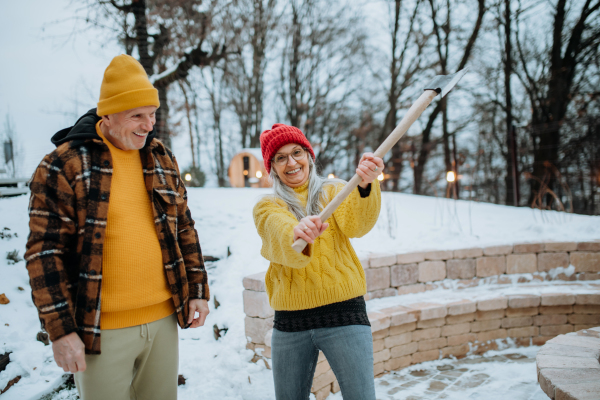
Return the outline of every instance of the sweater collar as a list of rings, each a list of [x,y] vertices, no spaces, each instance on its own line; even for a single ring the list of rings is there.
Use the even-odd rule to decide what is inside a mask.
[[[292,188],[296,193],[301,194],[307,191],[308,186],[309,182],[308,178],[307,181],[302,185],[298,187],[294,188]]]

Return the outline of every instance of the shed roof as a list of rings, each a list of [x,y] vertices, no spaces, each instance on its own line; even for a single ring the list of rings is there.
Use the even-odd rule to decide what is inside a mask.
[[[262,162],[263,160],[263,158],[262,153],[260,148],[245,148],[241,150],[235,155],[242,153],[249,153],[253,155],[258,161]]]

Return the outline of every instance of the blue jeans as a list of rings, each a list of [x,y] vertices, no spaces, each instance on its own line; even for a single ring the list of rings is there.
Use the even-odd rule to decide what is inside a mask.
[[[323,351],[339,383],[344,400],[375,400],[372,336],[370,327],[362,325],[352,325],[332,328],[322,328],[298,332],[283,332],[273,328],[272,341],[272,358],[276,400],[305,400],[309,397],[318,357],[319,350]]]

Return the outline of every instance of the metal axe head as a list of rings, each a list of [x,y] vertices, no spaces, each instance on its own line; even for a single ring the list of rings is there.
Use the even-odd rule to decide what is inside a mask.
[[[468,70],[468,68],[465,68],[455,73],[450,75],[440,75],[436,76],[426,85],[424,90],[433,90],[440,94],[442,98],[450,91],[452,90],[457,83],[465,74]]]

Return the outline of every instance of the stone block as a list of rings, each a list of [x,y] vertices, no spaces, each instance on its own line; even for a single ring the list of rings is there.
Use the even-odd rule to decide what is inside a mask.
[[[397,255],[388,253],[373,253],[375,254],[370,254],[369,259],[369,268],[373,268],[388,267],[396,264]]]
[[[451,357],[461,357],[466,356],[469,352],[471,347],[467,344],[463,344],[461,345],[445,347],[441,349],[441,354],[442,358]]]
[[[578,294],[576,297],[576,304],[581,305],[600,305],[600,294]]]
[[[545,325],[543,326],[550,325],[562,325],[567,324],[567,316],[563,314],[551,314],[547,315],[538,315],[533,318],[533,325],[540,326]]]
[[[390,271],[389,267],[380,267],[378,268],[370,268],[367,270],[365,270],[365,274],[367,285],[367,291],[373,291],[390,288]]]
[[[323,360],[323,361],[317,363],[317,365],[315,369],[315,373],[314,376],[316,377],[321,375],[331,370],[331,368],[327,360]]]
[[[565,252],[577,250],[577,243],[575,242],[546,242],[544,245],[544,251],[549,252]]]
[[[363,257],[359,257],[359,261],[364,270],[369,268],[369,257],[367,256],[361,256]]]
[[[273,328],[273,319],[272,317],[264,319],[259,318],[245,317],[245,332],[246,336],[250,338],[249,341],[256,344],[265,344],[264,340],[267,332]]]
[[[424,320],[440,318],[447,316],[447,310],[445,306],[440,304],[434,303],[422,302],[424,303],[415,303],[407,305],[407,307],[420,312],[420,320]]]
[[[472,258],[468,259],[454,259],[446,261],[447,269],[447,277],[450,279],[470,279],[475,277],[476,263],[475,259]]]
[[[505,328],[514,328],[521,327],[530,326],[534,323],[532,317],[514,317],[512,318],[504,318],[502,321],[502,327]]]
[[[327,386],[332,384],[335,379],[335,375],[333,371],[330,368],[329,370],[322,374],[313,378],[312,386],[311,388],[311,392],[316,392],[321,389],[325,388]]]
[[[562,335],[554,338],[548,341],[548,343],[580,347],[587,348],[594,350],[594,351],[600,348],[600,339],[592,337],[588,337],[575,335]]]
[[[560,386],[561,388],[566,384],[575,384],[581,387],[585,386],[589,383],[597,383],[600,379],[600,372],[596,369],[588,369],[576,368],[572,369],[562,368],[544,368],[538,375],[538,379],[540,386],[544,392],[554,397],[555,393],[555,387]],[[575,394],[568,394],[572,397],[564,397],[559,400],[588,399],[592,399],[595,397]],[[599,389],[594,393],[600,393],[600,389]],[[555,397],[555,400],[560,398]]]
[[[384,339],[385,348],[391,349],[391,348],[410,343],[412,340],[412,332],[407,332],[396,335],[390,336]]]
[[[552,306],[571,305],[575,304],[575,299],[576,299],[574,294],[564,293],[542,293],[541,296],[541,306]]]
[[[466,333],[468,334],[464,334],[452,336],[448,336],[447,338],[448,342],[448,346],[456,346],[461,345],[467,343],[474,343],[477,339],[477,335],[473,333]]]
[[[248,290],[243,290],[243,301],[244,311],[247,316],[251,317],[266,318],[270,317],[274,315],[274,310],[270,307],[269,303],[269,299],[267,293],[263,292]]]
[[[542,346],[548,341],[554,338],[554,336],[535,336],[531,338],[532,345],[538,346]]]
[[[513,246],[511,245],[502,245],[500,246],[493,246],[487,247],[483,249],[483,254],[486,256],[495,256],[511,254],[513,251]]]
[[[391,356],[390,350],[387,348],[383,350],[373,354],[374,360],[374,364],[375,364],[389,360]]]
[[[512,254],[507,256],[506,263],[507,263],[506,270],[506,274],[514,274],[533,273],[538,271],[537,266],[537,257],[535,253],[527,253],[525,254]]]
[[[594,314],[572,314],[568,316],[568,323],[572,324],[585,325],[600,326],[600,315]]]
[[[574,313],[577,314],[600,314],[600,305],[579,305],[579,304],[574,306]]]
[[[426,261],[418,264],[418,282],[429,282],[438,281],[442,280],[446,278],[446,263],[443,261]]]
[[[540,253],[537,255],[538,259],[538,271],[549,271],[553,269],[561,267],[566,269],[569,265],[569,254],[565,252],[559,252],[555,253]]]
[[[553,325],[541,326],[540,329],[540,335],[545,336],[555,336],[568,333],[573,331],[573,325],[567,324],[563,325]]]
[[[273,329],[269,329],[265,335],[265,345],[269,347],[271,347],[272,343],[271,344],[272,338]]]
[[[437,250],[435,251],[430,251],[424,252],[425,261],[426,260],[430,260],[434,261],[441,260],[445,260],[452,259],[453,255],[453,251],[451,250]]]
[[[538,307],[541,301],[541,297],[538,295],[508,295],[508,308],[527,308]]]
[[[373,341],[373,351],[374,353],[382,350],[385,348],[385,339],[379,339]]]
[[[416,342],[412,342],[407,344],[394,347],[390,349],[392,359],[401,357],[415,353],[418,349],[418,343]]]
[[[588,330],[596,326],[598,324],[589,325],[591,324],[585,324],[583,325],[574,325],[574,331],[585,330],[583,331]]]
[[[390,326],[402,325],[408,323],[417,321],[419,312],[407,307],[401,306],[388,307],[390,308],[381,309],[379,312],[388,315],[390,318]]]
[[[391,286],[395,287],[400,286],[418,283],[419,273],[419,269],[416,263],[410,264],[403,264],[395,265],[391,267]]]
[[[425,257],[423,252],[414,252],[416,253],[411,253],[397,254],[396,263],[399,264],[410,264],[425,261]]]
[[[486,277],[504,274],[506,270],[506,256],[491,256],[489,257],[482,257],[476,259],[476,277]]]
[[[411,332],[415,330],[416,328],[416,322],[413,322],[409,323],[390,327],[389,334],[389,336],[399,335],[399,334],[407,332]]]
[[[380,363],[374,364],[374,376],[377,377],[378,377],[384,374],[385,370],[385,367],[384,362],[382,362]]]
[[[543,306],[539,307],[539,313],[543,315],[552,314],[571,314],[573,311],[573,306],[569,305],[565,305],[561,306]]]
[[[594,280],[600,280],[600,273],[596,272],[592,272],[594,273],[580,273],[576,274],[577,280],[583,281]]]
[[[369,312],[367,315],[369,320],[371,324],[371,331],[374,332],[385,329],[389,328],[390,324],[390,317],[384,313],[378,312]]]
[[[386,288],[388,289],[383,289],[369,292],[365,295],[365,299],[366,301],[374,299],[389,297],[393,297],[397,295],[397,290],[394,288]]]
[[[575,357],[588,358],[592,358],[597,360],[600,356],[600,348],[593,350],[588,348],[573,346],[563,345],[548,343],[536,354],[543,355],[553,355]]]
[[[477,333],[478,332],[495,330],[501,327],[502,325],[502,320],[500,319],[496,319],[492,320],[477,321],[470,323],[471,325],[471,332]]]
[[[439,338],[431,339],[419,341],[418,343],[419,345],[418,350],[421,351],[426,351],[434,349],[439,349],[447,346],[447,340],[444,336]]]
[[[505,310],[503,309],[497,309],[499,310],[483,311],[477,311],[476,314],[476,319],[480,321],[494,319],[500,319],[504,317],[505,315]]]
[[[432,339],[440,337],[441,333],[441,328],[437,327],[436,328],[432,328],[419,330],[415,330],[412,334],[412,340],[415,342],[419,342],[417,341]]]
[[[516,253],[536,253],[543,252],[544,247],[544,243],[521,243],[519,244],[515,244],[513,248],[513,252]]]
[[[410,365],[412,361],[412,357],[411,355],[407,355],[402,357],[392,358],[384,363],[385,369],[387,371],[392,371],[404,368]]]
[[[438,327],[442,326],[446,324],[446,322],[445,318],[435,318],[437,319],[422,320],[418,321],[417,324],[417,328],[420,329],[425,329],[434,327]]]
[[[267,271],[263,271],[255,274],[249,275],[243,278],[243,285],[246,290],[249,290],[261,292],[266,292],[265,280],[266,272]]]
[[[447,316],[446,319],[446,324],[448,325],[459,324],[472,321],[475,320],[476,314],[477,313],[471,313],[467,314],[464,314],[452,316]]]
[[[576,400],[592,399],[596,399],[600,398],[597,393],[600,393],[600,382],[596,381],[583,384],[579,382],[567,383],[562,384],[556,388],[555,392],[556,400],[571,400],[578,399]]]
[[[507,338],[507,330],[505,329],[497,329],[495,330],[485,331],[477,333],[478,340],[481,342],[486,342],[492,340],[500,339],[504,339]]]
[[[471,328],[471,324],[467,322],[467,323],[458,324],[452,325],[446,325],[442,327],[441,336],[455,336],[457,335],[469,333]]]
[[[549,368],[558,368],[581,369],[596,369],[600,370],[600,365],[596,359],[590,358],[585,358],[551,355],[545,355],[541,354],[536,356],[536,362],[538,370]]]
[[[518,327],[507,329],[507,333],[508,337],[514,338],[518,338],[538,336],[539,334],[539,327],[535,326],[527,326],[525,327]]]
[[[412,294],[416,293],[425,292],[426,290],[426,286],[421,283],[417,283],[419,284],[415,284],[403,286],[399,286],[398,289],[398,295]]]
[[[534,316],[538,315],[539,311],[539,307],[530,307],[528,308],[507,308],[506,311],[506,317],[515,317]]]
[[[579,242],[577,248],[578,251],[585,251],[600,252],[600,241],[593,241],[591,242]]]
[[[477,309],[481,311],[489,311],[493,310],[506,309],[508,304],[508,298],[504,296],[492,298],[491,299],[479,300],[477,303]]]
[[[326,386],[321,389],[314,392],[315,398],[315,400],[326,400],[329,395],[331,392],[331,385],[327,386]]]
[[[412,355],[412,363],[415,364],[421,363],[423,362],[437,360],[440,356],[440,351],[437,349],[433,350],[430,350],[421,352],[417,352]]]
[[[453,253],[453,258],[456,259],[474,258],[481,257],[483,254],[483,249],[481,248],[469,248],[467,249],[462,249],[454,250]]]
[[[383,339],[389,336],[389,332],[390,330],[389,328],[386,328],[372,333],[373,340],[376,340]]]

